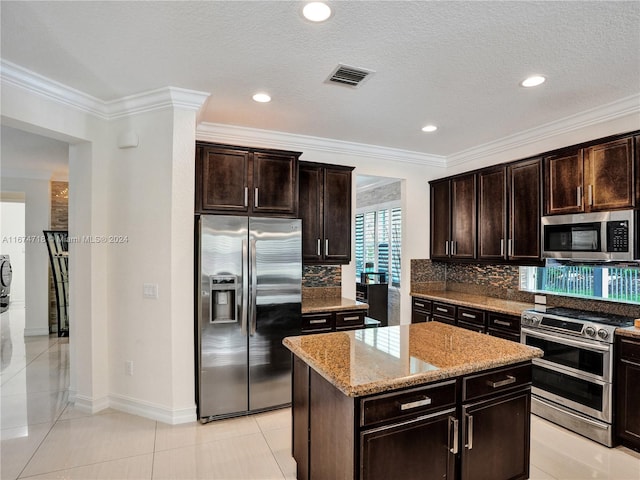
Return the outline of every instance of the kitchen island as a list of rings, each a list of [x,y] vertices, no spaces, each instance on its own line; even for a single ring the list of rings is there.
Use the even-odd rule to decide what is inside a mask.
[[[541,350],[436,322],[284,338],[284,343],[293,353],[293,385],[292,402],[293,424],[293,456],[297,461],[297,479],[401,479],[422,478],[491,480],[528,478],[529,458],[531,359],[542,355]]]

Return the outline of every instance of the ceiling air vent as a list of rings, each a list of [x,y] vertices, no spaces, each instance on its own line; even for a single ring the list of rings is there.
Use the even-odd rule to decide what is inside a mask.
[[[327,82],[340,84],[354,88],[357,88],[372,74],[376,71],[340,64],[339,64],[327,79]]]

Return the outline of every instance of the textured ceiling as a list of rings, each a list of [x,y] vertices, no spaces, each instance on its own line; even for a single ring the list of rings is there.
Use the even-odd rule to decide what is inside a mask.
[[[301,17],[302,2],[187,1],[19,2],[1,1],[1,58],[106,101],[170,85],[212,93],[201,120],[403,149],[437,155],[448,155],[640,93],[640,2],[583,2],[579,1],[507,2],[356,1],[330,2],[334,16],[324,24],[312,24]],[[359,90],[327,84],[325,79],[339,62],[377,71]],[[537,89],[523,89],[518,83],[531,73],[543,73],[549,80]],[[260,89],[270,93],[274,101],[257,105],[250,96]],[[428,122],[440,125],[437,133],[425,134],[419,129]]]

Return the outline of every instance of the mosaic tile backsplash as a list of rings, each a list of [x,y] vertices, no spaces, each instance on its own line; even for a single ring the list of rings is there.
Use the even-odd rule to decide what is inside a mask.
[[[303,266],[302,289],[302,299],[333,298],[341,298],[341,275],[342,271],[340,266]]]

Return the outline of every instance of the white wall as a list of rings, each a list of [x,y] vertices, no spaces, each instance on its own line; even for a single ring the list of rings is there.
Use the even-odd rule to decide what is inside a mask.
[[[25,256],[24,268],[25,294],[24,298],[25,306],[25,336],[44,335],[49,334],[48,317],[48,271],[49,261],[47,248],[43,238],[43,230],[49,229],[50,221],[50,184],[48,179],[22,178],[11,178],[3,176],[0,180],[0,189],[4,192],[14,192],[25,193],[25,210],[24,228],[25,240],[24,244]]]
[[[25,300],[25,256],[26,250],[24,242],[14,241],[25,237],[25,207],[24,198],[20,201],[6,201],[3,194],[0,204],[0,236],[1,240],[0,249],[0,254],[5,255],[9,255],[13,273],[10,289],[10,301],[13,306],[24,306]]]

